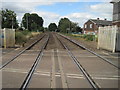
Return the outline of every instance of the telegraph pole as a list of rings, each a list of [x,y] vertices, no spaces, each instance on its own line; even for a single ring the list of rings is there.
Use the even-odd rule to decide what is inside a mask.
[[[69,23],[69,32],[71,32],[71,20]]]
[[[1,9],[0,10],[0,49],[2,46],[2,12],[3,8]],[[1,56],[1,51],[0,54]],[[1,66],[1,62],[0,64]],[[1,4],[0,3],[0,5],[1,5]],[[1,87],[0,86],[0,88],[1,88]]]
[[[0,31],[2,28],[2,11],[0,11]],[[3,11],[3,8],[2,9]]]
[[[12,31],[13,29],[13,16],[12,18]]]
[[[26,19],[27,31],[28,29],[28,16],[26,14]]]

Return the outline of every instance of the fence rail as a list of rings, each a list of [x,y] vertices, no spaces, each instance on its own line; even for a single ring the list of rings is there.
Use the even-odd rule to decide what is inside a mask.
[[[98,36],[98,50],[100,48],[108,50],[113,52],[118,51],[120,51],[120,28],[116,26],[108,26],[106,27],[99,27]]]

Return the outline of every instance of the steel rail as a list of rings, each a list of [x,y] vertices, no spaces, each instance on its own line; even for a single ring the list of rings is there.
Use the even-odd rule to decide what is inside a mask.
[[[44,34],[41,38],[31,44],[27,47],[21,51],[11,59],[6,62],[2,65],[0,66],[0,70],[11,62],[23,53],[27,50],[31,48],[32,47],[41,40],[42,40],[45,35]]]
[[[67,46],[56,36],[57,38],[67,51],[69,55],[72,59],[79,69],[83,74],[93,88],[95,90],[99,90],[99,87],[91,77],[83,67],[79,62],[78,60],[73,54]]]
[[[82,45],[75,41],[70,39],[70,38],[67,37],[61,34],[58,34],[61,36],[73,43],[82,48],[95,55],[105,61],[113,66],[118,69],[120,69],[120,67],[111,62],[110,60],[96,53]]]
[[[39,62],[40,62],[43,55],[43,51],[46,47],[48,43],[49,39],[49,34],[47,38],[47,39],[40,50],[40,51],[36,59],[35,60],[35,61],[32,66],[25,79],[23,83],[20,88],[20,90],[26,90],[27,87],[30,81],[35,70]]]

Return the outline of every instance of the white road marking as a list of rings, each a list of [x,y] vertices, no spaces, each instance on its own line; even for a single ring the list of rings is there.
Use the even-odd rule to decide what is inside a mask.
[[[120,76],[114,75],[115,76],[101,75],[96,76],[98,75],[91,77],[94,79],[107,80],[118,80],[120,77]],[[10,68],[6,68],[1,71],[9,72],[20,73],[29,73],[25,70],[17,69]],[[85,79],[83,75],[78,74],[74,74],[68,73],[66,75],[67,78],[72,78],[81,79],[79,78]],[[48,76],[50,76],[50,74],[51,72],[38,71],[33,74],[37,75]],[[60,73],[55,73],[55,74],[56,77],[60,77],[61,76]]]
[[[61,59],[58,53],[60,51],[57,50],[58,57],[58,61],[60,72],[61,76],[62,86],[64,88],[68,88],[67,81],[63,68],[63,66],[61,60]]]
[[[41,50],[28,50],[31,51],[38,51],[39,52]]]
[[[52,60],[52,66],[51,79],[51,88],[56,88],[56,84],[55,71],[55,61],[54,54],[54,50],[52,50],[52,58],[51,56]]]
[[[19,50],[21,48],[17,48],[14,50]]]
[[[118,58],[117,56],[113,56],[108,53],[104,52],[103,53],[109,56],[103,56],[106,57]]]
[[[96,56],[83,56],[77,55],[75,56],[79,58],[80,57],[86,57],[84,58],[89,57],[98,57]],[[62,57],[62,56],[66,57],[64,56],[68,57],[68,55],[58,55]],[[49,55],[44,55],[47,56]]]
[[[104,54],[109,55],[109,53],[103,52]]]
[[[38,55],[36,54],[21,54],[24,55]]]
[[[17,69],[10,68],[6,68],[1,71],[11,72],[24,73],[29,73],[25,70]]]

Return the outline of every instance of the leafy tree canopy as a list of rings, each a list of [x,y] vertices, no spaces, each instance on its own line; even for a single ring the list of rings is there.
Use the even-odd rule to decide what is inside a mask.
[[[69,19],[67,18],[61,18],[58,25],[58,30],[61,32],[65,32],[63,33],[67,32],[68,29],[70,29],[70,23],[71,23]]]
[[[57,31],[57,25],[54,23],[50,23],[48,27],[48,30],[51,31]]]
[[[61,32],[66,33],[77,32],[81,30],[81,28],[77,25],[79,24],[71,21],[67,18],[61,18],[59,21],[58,26],[58,30]]]
[[[35,13],[29,14],[31,13],[25,13],[22,19],[22,26],[26,29],[30,30],[31,32],[31,30],[38,31],[39,30],[40,32],[39,28],[40,30],[42,26],[43,28],[43,22],[44,22],[42,17],[38,16],[39,15]]]
[[[18,22],[16,18],[16,13],[14,11],[7,9],[4,10],[3,9],[1,13],[2,17],[2,28],[16,28],[14,29],[18,28]]]

